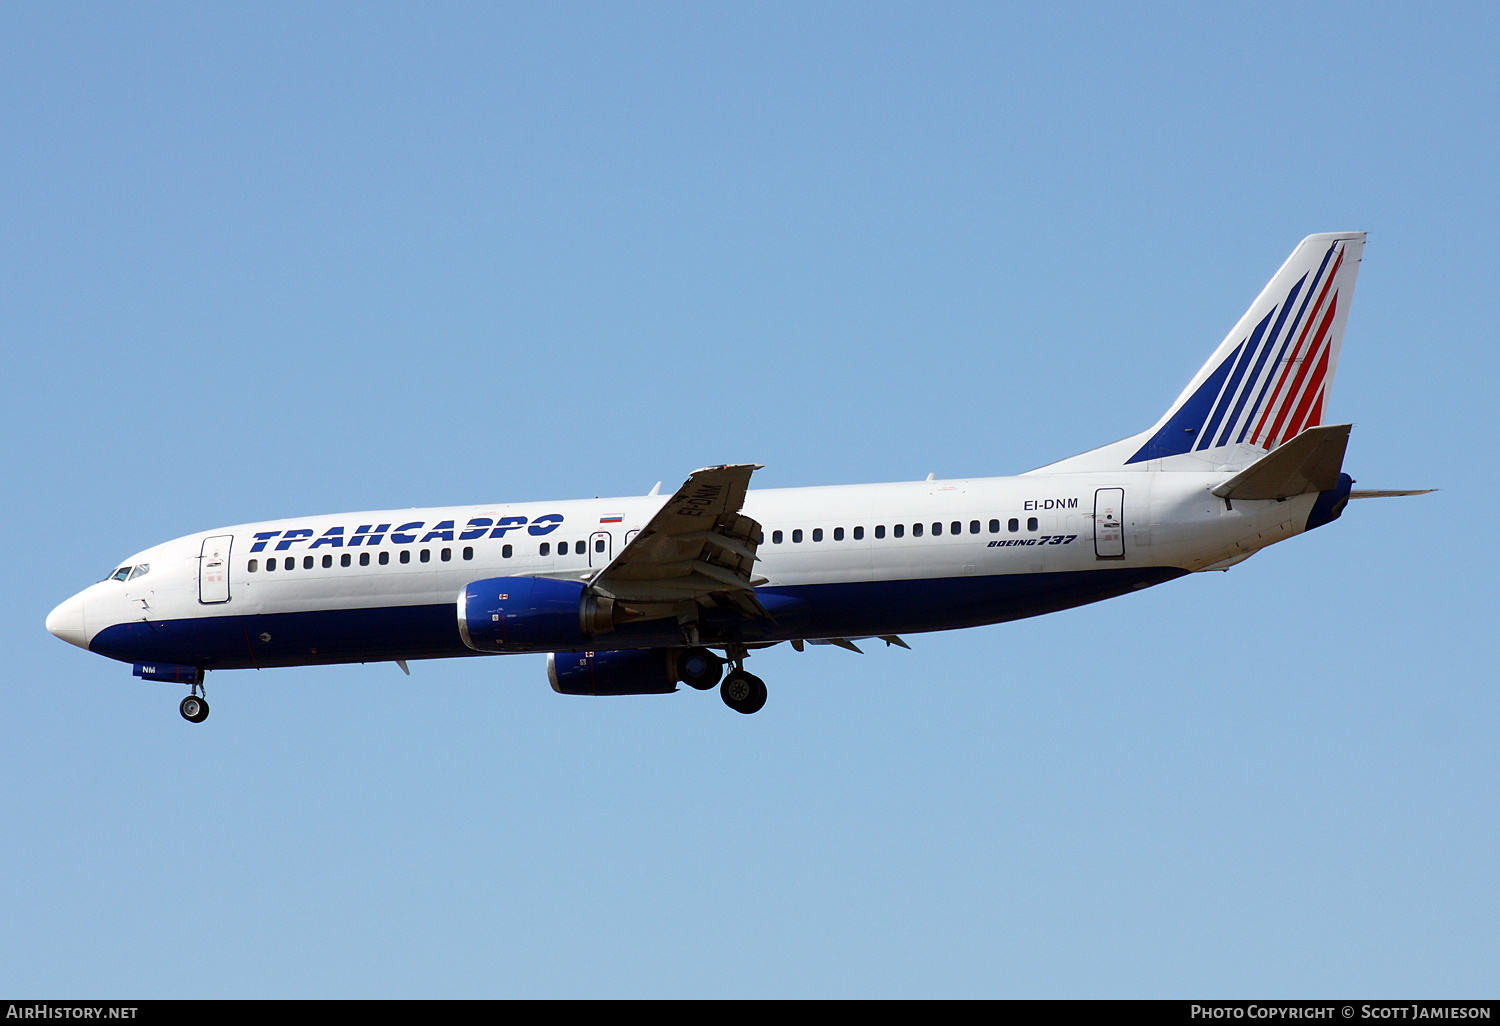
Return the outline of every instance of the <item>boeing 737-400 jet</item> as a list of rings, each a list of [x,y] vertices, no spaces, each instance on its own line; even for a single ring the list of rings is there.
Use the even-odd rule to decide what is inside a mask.
[[[546,653],[553,690],[568,695],[636,695],[718,687],[730,709],[751,714],[764,706],[767,688],[743,667],[752,651],[783,642],[857,647],[866,638],[904,646],[901,635],[993,624],[1096,602],[1205,570],[1225,570],[1270,545],[1338,519],[1349,499],[1418,492],[1359,492],[1342,467],[1350,425],[1323,423],[1364,243],[1363,232],[1306,237],[1159,421],[1142,433],[1018,476],[751,491],[752,464],[698,469],[672,494],[341,514],[235,525],[184,537],[144,550],[50,612],[46,629],[73,645],[133,665],[136,677],[188,685],[179,712],[194,723],[209,715],[202,688],[207,671],[417,659],[511,653]]]

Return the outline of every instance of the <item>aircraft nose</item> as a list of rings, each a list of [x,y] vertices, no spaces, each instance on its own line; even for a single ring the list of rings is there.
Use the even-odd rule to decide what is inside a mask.
[[[46,618],[46,629],[57,637],[69,643],[84,649],[88,647],[85,625],[83,595],[80,593],[58,605]]]

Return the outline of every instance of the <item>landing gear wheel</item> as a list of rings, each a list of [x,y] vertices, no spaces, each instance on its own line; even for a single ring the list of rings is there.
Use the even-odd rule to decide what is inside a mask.
[[[751,714],[757,712],[764,706],[767,698],[767,689],[763,681],[758,677],[743,671],[734,671],[725,678],[720,688],[723,701],[732,709],[743,714]]]
[[[190,695],[181,701],[179,708],[181,716],[190,722],[197,723],[203,722],[209,716],[209,706],[205,699],[195,695]]]
[[[707,649],[695,647],[688,649],[682,653],[678,661],[680,680],[696,690],[709,690],[718,684],[723,671],[723,660]]]

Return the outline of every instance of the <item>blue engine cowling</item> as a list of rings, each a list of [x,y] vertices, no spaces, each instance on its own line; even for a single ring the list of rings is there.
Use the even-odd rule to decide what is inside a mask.
[[[633,695],[670,693],[677,690],[677,676],[674,650],[667,649],[567,652],[548,654],[548,675],[553,690],[561,694],[576,695]]]
[[[531,577],[502,577],[473,582],[466,586],[458,601],[458,625],[464,641],[469,647],[482,652],[546,651],[582,646],[593,631],[585,633],[590,611],[598,603],[590,596],[585,596],[583,583]]]

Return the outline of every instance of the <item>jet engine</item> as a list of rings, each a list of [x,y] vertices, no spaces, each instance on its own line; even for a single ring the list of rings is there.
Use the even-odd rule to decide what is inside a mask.
[[[535,577],[501,577],[471,582],[459,596],[457,606],[459,631],[466,645],[480,652],[537,651],[579,646],[596,635],[615,629],[615,602],[589,594],[582,583]]]
[[[589,652],[565,652],[549,654],[547,666],[551,686],[556,693],[572,695],[629,695],[670,693],[677,690],[676,651],[671,649],[644,649]]]

